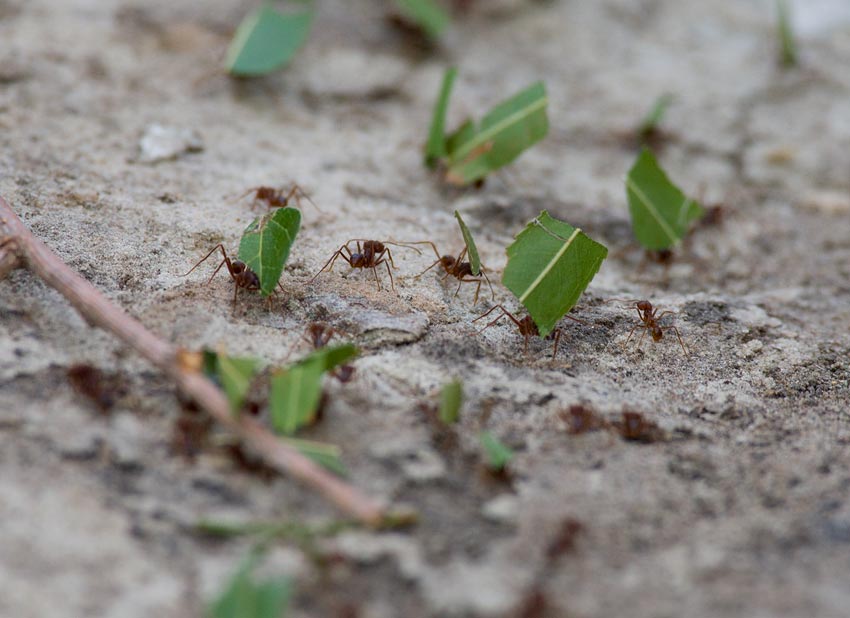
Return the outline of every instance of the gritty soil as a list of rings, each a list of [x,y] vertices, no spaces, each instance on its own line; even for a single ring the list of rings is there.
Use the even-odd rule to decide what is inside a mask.
[[[0,0],[0,191],[35,234],[109,297],[161,336],[189,349],[218,346],[281,363],[310,320],[324,320],[364,348],[350,384],[329,383],[323,421],[303,436],[342,445],[350,481],[365,492],[418,510],[419,525],[389,532],[347,531],[308,549],[281,540],[270,553],[268,569],[295,577],[294,617],[313,616],[846,617],[850,603],[850,165],[850,19],[817,17],[818,2],[799,3],[801,66],[779,68],[770,4],[756,1],[631,0],[476,3],[437,47],[423,46],[386,22],[389,2],[322,2],[310,41],[289,69],[267,78],[235,82],[216,70],[233,28],[254,3],[226,0],[191,3],[156,0]],[[23,270],[0,282],[0,615],[19,618],[53,616],[199,616],[252,541],[211,539],[194,531],[198,519],[327,521],[340,516],[320,498],[289,479],[266,474],[234,456],[227,436],[214,431],[187,457],[185,413],[172,384],[104,332],[92,330],[57,293]],[[330,255],[348,238],[432,240],[446,253],[463,247],[452,212],[463,211],[495,283],[497,302],[519,307],[498,281],[508,243],[529,219],[545,209],[607,245],[611,253],[574,313],[592,327],[567,321],[556,360],[547,341],[532,340],[525,355],[522,340],[506,321],[478,336],[471,320],[494,304],[487,294],[473,307],[472,290],[441,283],[433,271],[417,279],[431,256],[397,248],[396,290],[377,289],[369,274],[338,267],[308,282]],[[449,118],[452,125],[540,78],[549,90],[550,136],[479,190],[451,190],[422,167],[420,150],[443,69],[453,63],[461,67]],[[662,163],[685,191],[723,209],[684,242],[668,265],[651,261],[632,239],[622,180],[637,151],[629,133],[662,91],[676,95],[657,147]],[[205,286],[212,264],[180,277],[218,241],[235,252],[241,231],[263,208],[233,198],[251,186],[302,184],[321,210],[304,205],[304,222],[273,307],[247,293],[234,308],[226,275]],[[637,315],[611,298],[641,299],[670,310],[691,355],[685,357],[671,330],[658,344],[622,345]],[[139,139],[153,123],[196,133],[202,149],[152,164],[138,153]],[[442,383],[461,378],[467,395],[460,423],[450,432],[435,426],[430,412]],[[486,428],[517,451],[507,479],[484,472],[477,435]],[[623,411],[639,412],[649,426],[622,430]]]

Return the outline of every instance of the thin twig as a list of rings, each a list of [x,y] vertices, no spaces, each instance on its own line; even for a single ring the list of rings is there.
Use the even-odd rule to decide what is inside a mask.
[[[292,476],[320,492],[343,511],[370,525],[379,525],[387,512],[380,502],[362,494],[351,485],[332,475],[291,446],[284,444],[258,422],[246,416],[235,417],[224,394],[210,381],[199,372],[180,363],[178,349],[159,338],[109,300],[93,286],[70,268],[50,249],[30,232],[4,199],[0,196],[0,278],[16,267],[25,267],[63,295],[90,324],[111,332],[174,380],[179,390],[192,399],[213,417],[234,432],[270,464],[282,472]]]

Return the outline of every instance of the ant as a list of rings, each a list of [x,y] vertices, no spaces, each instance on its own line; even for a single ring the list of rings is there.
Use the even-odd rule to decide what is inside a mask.
[[[669,309],[658,314],[659,308],[654,308],[649,300],[639,300],[637,301],[632,301],[628,304],[636,308],[640,322],[633,326],[626,340],[623,345],[624,348],[631,339],[636,329],[640,328],[644,329],[638,342],[637,347],[639,349],[647,332],[649,332],[654,342],[659,342],[663,337],[663,330],[673,330],[676,334],[681,347],[687,357],[688,353],[677,327],[673,325],[663,327],[659,325],[660,318],[668,314],[677,314]]]
[[[454,296],[458,295],[461,286],[463,282],[477,283],[474,299],[474,304],[477,304],[483,277],[487,282],[491,292],[492,299],[495,300],[495,295],[490,281],[485,272],[483,266],[479,267],[479,275],[473,275],[471,263],[463,260],[467,253],[468,248],[464,247],[460,254],[457,258],[451,255],[440,255],[434,243],[430,241],[418,241],[423,244],[429,244],[437,257],[436,261],[423,271],[415,278],[421,277],[426,272],[435,266],[440,265],[446,274],[441,278],[444,280],[450,276],[455,277],[459,282],[457,289]]]
[[[305,341],[311,345],[315,351],[327,346],[330,341],[334,336],[339,335],[339,332],[328,324],[321,322],[311,322],[306,328],[299,341]],[[353,366],[346,364],[335,369],[331,374],[342,383],[346,383],[351,380],[354,370]],[[291,354],[292,348],[287,355]],[[298,341],[294,343],[297,345]]]
[[[524,353],[527,354],[529,341],[532,336],[539,336],[539,328],[530,315],[526,315],[520,320],[500,304],[493,307],[483,314],[472,321],[475,322],[485,317],[497,309],[501,310],[502,314],[478,331],[479,334],[488,328],[494,325],[504,317],[508,317],[517,327],[520,335],[524,336]],[[562,333],[562,329],[559,327],[554,329],[547,335],[545,339],[550,340],[554,340],[552,359],[556,358],[557,351]],[[585,325],[589,325],[586,321],[567,315],[567,318]]]
[[[187,276],[192,272],[202,263],[208,259],[215,251],[220,249],[223,259],[212,274],[206,284],[209,284],[222,267],[226,265],[229,273],[235,285],[233,301],[235,306],[237,299],[238,291],[240,288],[250,291],[259,291],[261,287],[259,276],[242,261],[237,259],[231,260],[228,256],[222,244],[219,243],[204,257],[200,260],[186,273],[180,276],[183,277]],[[283,289],[278,281],[278,285],[282,291]]]
[[[298,207],[301,208],[301,198],[305,199],[318,210],[320,210],[305,191],[297,184],[293,184],[287,193],[284,188],[277,188],[266,186],[261,186],[250,188],[244,193],[237,197],[237,202],[254,191],[254,196],[252,201],[252,205],[258,202],[265,202],[268,208],[280,208],[287,207],[292,198]]]
[[[395,291],[393,278],[390,266],[396,269],[390,249],[385,245],[391,245],[411,248],[419,252],[415,247],[389,241],[383,241],[359,239],[350,239],[340,246],[321,269],[309,280],[310,284],[325,270],[331,271],[337,258],[341,257],[353,268],[372,268],[378,288],[381,291],[381,284],[377,274],[377,266],[384,263],[391,281],[391,288]],[[352,242],[356,242],[356,251],[352,251],[348,245]]]

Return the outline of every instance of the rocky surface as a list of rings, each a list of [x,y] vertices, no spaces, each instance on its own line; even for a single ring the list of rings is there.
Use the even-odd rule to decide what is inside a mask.
[[[434,50],[424,50],[387,25],[383,2],[322,2],[311,40],[289,69],[265,79],[233,82],[215,71],[231,31],[252,3],[225,0],[197,3],[119,0],[0,0],[0,192],[35,232],[74,268],[161,336],[190,348],[219,345],[281,363],[309,320],[323,319],[364,346],[351,384],[331,384],[323,421],[304,435],[343,445],[351,482],[371,493],[418,509],[421,522],[412,529],[379,534],[356,530],[320,542],[321,562],[283,542],[275,547],[268,566],[297,578],[294,616],[846,616],[850,600],[850,78],[850,16],[841,1],[796,3],[802,65],[780,69],[770,3],[636,0],[477,3]],[[0,616],[196,616],[242,557],[249,540],[212,541],[192,531],[198,519],[324,521],[338,515],[318,497],[285,478],[257,475],[236,464],[217,434],[191,460],[172,441],[180,406],[170,383],[104,333],[90,329],[59,295],[20,270],[0,284]],[[343,266],[307,282],[347,238],[433,240],[446,253],[462,248],[452,211],[461,209],[496,283],[511,237],[541,209],[581,227],[611,251],[576,312],[592,329],[568,321],[556,360],[548,342],[532,341],[526,356],[520,336],[506,323],[478,335],[471,320],[489,307],[428,272],[429,255],[397,249],[396,293]],[[549,87],[550,136],[478,191],[450,191],[422,168],[420,149],[443,68],[460,66],[449,122],[477,113],[539,77]],[[683,189],[723,208],[721,218],[694,231],[668,266],[651,262],[632,240],[622,180],[637,151],[628,134],[662,91],[677,97],[665,120],[661,162]],[[235,252],[241,230],[262,208],[234,198],[251,186],[302,184],[322,210],[305,206],[304,226],[282,280],[288,294],[271,308],[246,294],[233,309],[225,275],[204,286],[212,265],[180,277],[218,241]],[[691,354],[686,358],[670,330],[660,344],[622,345],[637,316],[611,298],[646,299],[678,314],[674,319]],[[580,404],[610,423],[631,409],[659,426],[656,442],[627,441],[608,429],[570,436],[567,408]],[[125,385],[105,413],[73,389],[67,369],[83,363],[101,368]],[[455,433],[439,432],[427,416],[441,383],[461,377],[468,397]],[[509,482],[484,474],[476,435],[487,428],[517,451]],[[142,136],[157,124],[186,138],[163,159],[139,157]],[[507,291],[497,284],[496,301],[517,307]]]

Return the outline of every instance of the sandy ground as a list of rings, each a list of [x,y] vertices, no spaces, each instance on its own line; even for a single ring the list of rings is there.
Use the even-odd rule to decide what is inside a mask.
[[[382,2],[323,2],[310,42],[288,70],[265,79],[236,83],[214,72],[232,29],[252,3],[235,1],[0,0],[0,192],[35,232],[73,267],[157,333],[185,347],[215,346],[280,362],[309,320],[324,319],[365,347],[350,385],[330,384],[324,420],[304,436],[342,444],[351,482],[374,495],[418,509],[419,526],[387,534],[353,531],[321,542],[322,562],[281,541],[270,554],[271,569],[297,580],[293,616],[840,617],[850,612],[850,334],[850,15],[842,2],[797,2],[803,65],[785,72],[778,67],[771,3],[754,1],[634,0],[481,3],[434,51],[418,49],[386,24]],[[180,406],[170,383],[104,333],[90,329],[57,294],[21,270],[0,283],[0,615],[19,618],[53,616],[197,616],[250,544],[245,540],[213,541],[191,531],[198,519],[326,521],[338,515],[325,502],[286,478],[266,478],[244,471],[214,439],[191,461],[171,445]],[[447,253],[463,246],[451,212],[462,210],[496,281],[511,237],[541,209],[581,227],[611,250],[575,313],[595,327],[568,323],[556,361],[547,342],[533,341],[526,356],[517,332],[503,324],[477,337],[471,320],[490,305],[420,272],[430,257],[398,249],[397,294],[344,267],[306,282],[348,237],[433,241]],[[452,192],[422,168],[420,151],[442,70],[451,63],[461,67],[450,116],[453,124],[537,79],[545,80],[550,96],[550,136],[480,191]],[[667,266],[649,261],[632,240],[622,180],[637,151],[624,137],[660,93],[674,92],[661,161],[682,188],[724,208],[721,222],[699,228]],[[305,224],[282,280],[288,294],[271,310],[256,296],[230,305],[231,283],[224,275],[205,287],[211,264],[184,279],[179,276],[218,241],[235,252],[241,230],[261,210],[233,197],[252,185],[301,183],[322,210],[304,207]],[[608,430],[569,436],[563,410],[578,403],[613,421],[628,407],[659,425],[662,439],[648,444],[626,441]],[[672,311],[691,355],[685,357],[671,333],[656,345],[621,346],[636,317],[607,298],[643,298]],[[152,122],[197,132],[204,149],[158,164],[139,161],[138,140]],[[124,388],[110,414],[102,414],[69,385],[67,368],[86,362],[115,375]],[[423,409],[452,376],[462,378],[468,397],[455,435],[437,434]],[[517,450],[511,482],[483,474],[476,434],[486,428]],[[518,306],[499,284],[496,301]]]

